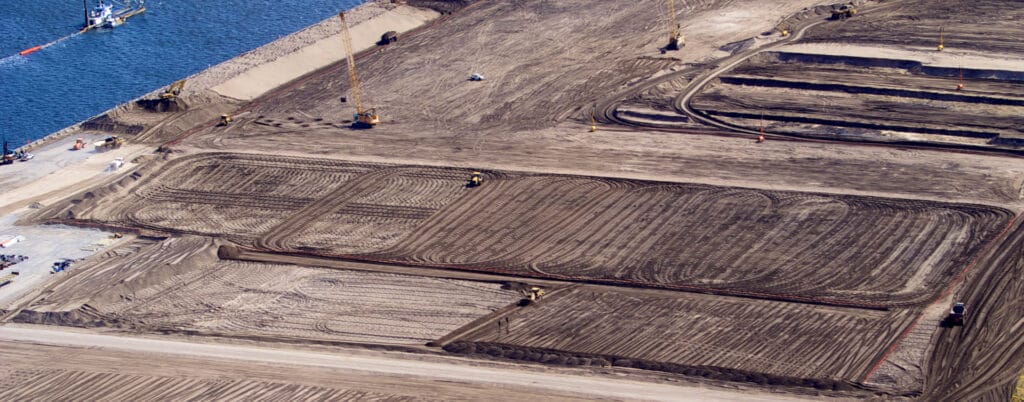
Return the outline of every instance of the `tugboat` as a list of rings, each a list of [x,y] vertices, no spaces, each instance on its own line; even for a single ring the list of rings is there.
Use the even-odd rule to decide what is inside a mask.
[[[88,0],[83,0],[86,16],[86,22],[83,31],[98,28],[113,28],[122,25],[126,19],[145,11],[144,0],[138,0],[137,2],[129,1],[124,2],[118,10],[113,9],[115,5],[113,0],[110,3],[100,0],[96,6],[89,10],[88,5]]]

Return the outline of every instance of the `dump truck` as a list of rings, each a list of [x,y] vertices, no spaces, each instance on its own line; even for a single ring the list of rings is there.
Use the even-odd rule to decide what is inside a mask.
[[[849,18],[853,16],[857,13],[857,9],[851,4],[842,4],[832,10],[832,14],[831,19],[836,20],[843,20]]]
[[[124,139],[117,136],[110,136],[103,140],[95,142],[94,145],[97,149],[101,150],[108,149],[116,149],[121,147],[125,143]]]

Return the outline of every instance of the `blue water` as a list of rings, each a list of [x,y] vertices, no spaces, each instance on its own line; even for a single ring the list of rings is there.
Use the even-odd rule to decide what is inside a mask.
[[[72,34],[80,28],[84,19],[81,0],[4,0],[4,21],[0,25],[0,132],[14,147],[32,141],[228,59],[360,4],[366,0],[295,0],[279,1],[257,0],[146,0],[147,11],[130,19],[118,28],[88,32],[27,56],[17,56],[19,51]]]

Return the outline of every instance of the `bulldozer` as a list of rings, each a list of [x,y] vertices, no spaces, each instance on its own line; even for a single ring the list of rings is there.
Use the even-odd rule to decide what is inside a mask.
[[[466,186],[469,187],[477,187],[483,184],[483,178],[482,173],[478,171],[474,171],[471,176]]]
[[[851,4],[843,4],[836,8],[833,9],[831,19],[836,20],[844,20],[848,18],[852,17],[857,14],[857,9]]]
[[[102,140],[94,143],[94,147],[98,150],[103,150],[116,149],[121,147],[125,142],[123,138],[116,136],[112,136]]]
[[[180,94],[184,87],[187,80],[184,79],[173,82],[160,96],[160,99],[171,100],[176,99]]]

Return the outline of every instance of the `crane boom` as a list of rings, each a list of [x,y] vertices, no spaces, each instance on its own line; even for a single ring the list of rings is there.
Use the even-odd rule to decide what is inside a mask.
[[[346,52],[348,67],[348,73],[351,91],[351,96],[356,106],[357,114],[361,115],[363,111],[361,100],[361,95],[355,63],[351,37],[344,12],[338,14],[342,24],[342,40]]]
[[[669,43],[665,48],[665,50],[678,50],[683,44],[682,35],[680,31],[680,26],[677,22],[675,4],[675,0],[667,0],[666,16],[670,27],[669,33],[670,33]]]
[[[374,109],[363,110],[362,96],[357,75],[351,36],[344,12],[338,14],[342,24],[342,39],[347,58],[351,95],[354,101],[356,109],[353,125],[354,128],[370,128],[378,124],[380,120]]]
[[[670,39],[678,37],[679,31],[676,19],[675,0],[667,0],[667,16],[670,27]]]

